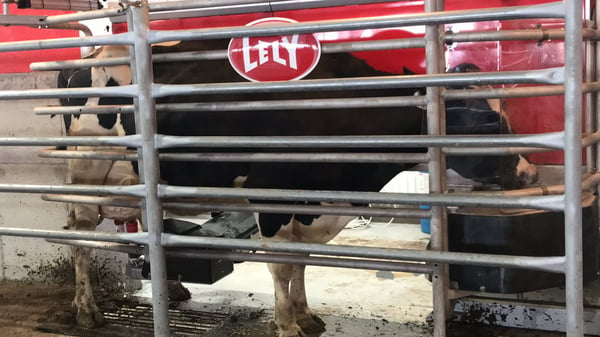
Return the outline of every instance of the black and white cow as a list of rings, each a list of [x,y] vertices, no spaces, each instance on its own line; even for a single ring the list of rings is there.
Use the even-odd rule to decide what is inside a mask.
[[[426,120],[424,111],[417,107],[390,108],[343,109],[264,111],[159,112],[157,116],[158,132],[165,135],[194,136],[271,136],[406,135],[423,133]],[[349,191],[377,191],[396,174],[410,166],[405,164],[284,163],[161,162],[161,179],[170,185],[232,187],[235,177],[247,177],[243,187]],[[304,265],[269,264],[275,287],[275,320],[280,337],[297,337],[324,329],[324,325],[308,308],[304,284]],[[348,216],[269,214],[260,213],[257,217],[263,240],[326,243],[336,236],[352,218]],[[516,188],[537,180],[536,169],[521,155],[504,156],[455,157],[448,162],[458,173],[466,177],[499,184],[507,188]],[[154,63],[154,82],[176,84],[230,82],[244,81],[224,60]],[[281,99],[368,97],[412,95],[416,89],[379,89],[359,91],[321,91],[306,93],[202,96],[161,98],[156,103],[235,101]],[[110,183],[129,184],[137,182],[130,163],[116,165],[107,161],[72,160],[71,179],[73,183],[100,184]],[[69,135],[119,135],[135,133],[134,116],[130,114],[68,116],[65,120]],[[131,82],[131,72],[127,66],[62,71],[59,77],[59,87],[126,85]],[[320,62],[308,78],[325,78],[379,76],[387,74],[375,70],[363,61],[346,53],[322,55]],[[498,133],[508,122],[484,102],[479,113],[472,115],[472,109],[450,109],[447,114],[449,129],[461,131],[461,126],[468,126],[468,133]],[[91,326],[101,323],[102,319],[94,302],[86,274],[88,253],[84,248],[77,248],[77,265],[78,289],[74,303],[78,311],[77,321],[82,325]],[[71,228],[94,230],[99,214],[128,221],[139,217],[137,210],[111,210],[83,205],[74,205],[70,214]],[[227,41],[183,42],[171,47],[153,47],[153,53],[199,50],[226,50]],[[125,104],[130,103],[126,98],[87,99],[62,100],[63,105]],[[127,55],[127,47],[111,46],[98,50],[94,56],[101,58]],[[450,102],[449,106],[464,105],[464,102]],[[194,149],[203,152],[215,151],[211,149]],[[265,148],[251,151],[271,151]],[[229,149],[233,151],[247,151],[242,149]],[[408,149],[395,149],[402,153]]]

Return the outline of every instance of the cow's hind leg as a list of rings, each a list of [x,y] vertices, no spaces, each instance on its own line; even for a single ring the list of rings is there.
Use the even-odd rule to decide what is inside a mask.
[[[91,249],[82,247],[74,246],[73,253],[75,268],[75,296],[72,304],[76,312],[76,321],[79,326],[90,328],[102,325],[104,324],[104,319],[95,302],[92,289],[90,277]],[[69,213],[69,228],[73,230],[95,230],[98,220],[99,210],[97,206],[91,205],[73,205],[73,209]]]
[[[297,322],[294,307],[290,297],[290,284],[293,274],[294,265],[280,264],[268,264],[268,266],[273,278],[275,295],[275,307],[274,320],[279,332],[279,337],[304,337],[306,336]]]
[[[290,299],[295,312],[297,324],[300,326],[304,333],[309,334],[317,333],[325,331],[325,323],[309,309],[307,302],[305,287],[305,265],[293,265],[292,279],[290,285]]]

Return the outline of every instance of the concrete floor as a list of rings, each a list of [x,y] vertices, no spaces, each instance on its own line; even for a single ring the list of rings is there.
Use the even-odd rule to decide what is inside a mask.
[[[306,281],[309,306],[328,323],[328,331],[320,336],[365,336],[366,329],[376,329],[366,335],[389,336],[423,336],[423,330],[414,326],[425,326],[425,319],[432,309],[432,296],[431,285],[424,275],[417,275],[410,273],[395,273],[337,268],[308,266],[306,272]],[[270,274],[265,264],[261,263],[244,262],[235,265],[235,272],[212,285],[186,284],[192,294],[192,300],[181,304],[179,308],[192,309],[200,307],[223,308],[253,308],[272,311],[274,299]],[[418,224],[372,223],[366,226],[355,229],[346,229],[335,239],[334,244],[420,249],[424,249],[429,239],[429,235],[422,233]],[[134,295],[149,299],[151,292],[150,283],[144,280],[142,289]],[[344,327],[344,334],[336,329],[330,328],[339,325]]]

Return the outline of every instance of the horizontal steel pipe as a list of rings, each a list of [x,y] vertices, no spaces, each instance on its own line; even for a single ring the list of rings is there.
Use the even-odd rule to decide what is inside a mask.
[[[320,257],[302,256],[286,254],[252,253],[245,252],[223,251],[203,250],[201,251],[186,249],[167,250],[166,255],[172,257],[176,257],[202,259],[221,259],[231,261],[244,261],[278,263],[289,263],[307,265],[347,268],[410,272],[410,273],[429,274],[431,269],[428,265],[417,263],[404,263],[400,262],[358,259],[338,258]],[[125,244],[79,240],[46,239],[48,242],[106,250],[125,253],[142,255],[147,253],[144,247]]]
[[[105,206],[111,206],[133,208],[141,208],[141,203],[140,199],[129,198],[125,197],[101,197],[95,196],[73,195],[49,194],[45,194],[41,196],[41,199],[46,201],[61,202],[75,203],[86,204],[91,204]]]
[[[104,241],[109,242],[124,243],[147,244],[147,233],[111,233],[91,231],[81,231],[65,230],[59,231],[43,229],[30,229],[6,227],[0,227],[0,236],[13,236],[37,238],[52,239],[75,240]]]
[[[266,148],[382,148],[447,147],[498,147],[502,146],[523,147],[536,147],[554,149],[562,149],[563,132],[553,132],[544,134],[524,135],[481,135],[413,136],[408,135],[388,136],[307,136],[275,136],[271,137],[265,136],[191,136],[187,137],[156,135],[156,142],[159,149],[182,147],[195,147],[222,148],[226,147],[249,148],[257,147]]]
[[[310,214],[339,215],[383,217],[430,218],[430,210],[383,207],[359,207],[296,205],[257,204],[222,202],[173,202],[166,200],[163,204],[163,208],[170,210],[180,210],[204,212],[211,211],[233,211],[256,212],[291,214]],[[115,197],[99,197],[75,195],[43,195],[41,199],[49,201],[88,204],[92,204],[104,206],[111,206],[135,208],[140,208],[140,201],[130,199]]]
[[[141,137],[138,135],[131,135],[129,136],[113,136],[93,137],[79,136],[57,137],[38,137],[34,138],[30,137],[0,137],[0,146],[117,146],[138,147],[141,141]]]
[[[87,159],[110,160],[132,161],[136,161],[138,158],[136,151],[125,151],[93,150],[89,151],[79,150],[66,150],[44,149],[39,152],[39,156],[43,158],[51,158],[74,159]]]
[[[135,245],[118,243],[97,241],[77,240],[55,239],[45,239],[49,242],[68,245],[84,247],[106,250],[125,253],[130,254],[135,254],[139,255],[146,254],[145,248]]]
[[[198,84],[154,84],[153,89],[153,98],[177,95],[208,95],[254,93],[301,92],[319,90],[353,90],[399,88],[411,88],[427,86],[466,86],[473,83],[484,84],[528,83],[549,84],[562,84],[564,79],[564,69],[561,67],[527,71],[488,72],[472,73],[453,73],[430,75],[399,75],[336,79],[316,79],[286,82],[281,81],[267,82],[245,82]]]
[[[159,154],[159,159],[165,161],[190,161],[213,162],[315,162],[346,163],[419,163],[427,161],[428,157],[426,153],[214,153],[207,152],[203,153],[165,153]],[[49,158],[78,159],[89,159],[112,160],[135,161],[138,157],[136,152],[130,151],[126,153],[117,151],[87,151],[51,150],[47,149],[40,152],[40,157]]]
[[[167,234],[162,234],[162,243],[164,247],[173,248],[188,248],[233,249],[253,251],[263,251],[270,252],[343,256],[348,257],[403,261],[422,261],[434,263],[441,263],[518,268],[522,268],[560,273],[564,273],[564,256],[538,257],[499,255],[463,253],[459,252],[423,251],[418,250],[366,247],[289,242],[281,242],[257,240],[195,237]]]
[[[268,11],[276,11],[302,9],[318,8],[327,7],[377,3],[390,1],[388,0],[313,0],[309,1],[297,0],[271,1],[267,2],[258,0],[210,0],[208,1],[176,1],[156,3],[151,3],[149,9],[151,13],[167,11],[177,11],[187,9],[212,8],[217,9],[224,7],[236,7],[249,8],[249,10],[242,13],[251,13],[256,12],[256,6],[266,6]],[[212,15],[224,15],[216,13]]]
[[[421,163],[428,160],[428,155],[424,153],[217,153],[206,152],[202,153],[163,153],[158,155],[161,161],[195,161],[218,162],[327,162],[394,163]],[[136,151],[126,151],[128,152],[93,150],[88,151],[78,150],[74,151],[64,150],[45,149],[40,151],[39,156],[46,158],[80,159],[118,160],[129,161],[135,161],[138,157]],[[504,148],[491,147],[487,148],[443,148],[444,153],[448,156],[499,155],[497,156],[528,153],[537,153],[552,150],[530,147],[514,147]]]
[[[539,5],[497,8],[412,14],[404,15],[396,15],[373,18],[348,19],[300,23],[293,23],[282,25],[241,27],[206,29],[199,29],[175,31],[150,31],[149,36],[149,43],[158,43],[170,41],[244,37],[254,37],[274,35],[286,35],[302,33],[371,29],[442,24],[464,22],[474,22],[534,18],[564,18],[564,6],[563,1]]]
[[[126,85],[124,86],[92,87],[80,88],[58,89],[60,88],[52,89],[18,90],[4,90],[0,91],[0,100],[42,99],[65,98],[98,97],[136,97],[137,93],[137,85]]]
[[[408,263],[367,259],[339,258],[321,257],[284,254],[260,253],[202,250],[203,251],[176,249],[178,250],[169,250],[165,253],[168,256],[189,258],[210,259],[222,259],[232,261],[245,261],[275,263],[288,263],[304,265],[344,268],[375,270],[393,271],[423,274],[427,274],[431,273],[431,266],[420,263]]]
[[[499,156],[508,155],[518,154],[537,153],[541,152],[554,151],[551,149],[545,149],[533,147],[506,147],[504,148],[498,147],[464,148],[458,147],[453,148],[442,148],[442,149],[446,156],[464,156],[487,155],[495,155]]]
[[[50,16],[45,17],[45,18],[40,26],[49,25],[72,22],[76,22],[86,20],[104,18],[108,18],[112,17],[125,15],[127,9],[120,7],[112,8],[101,9],[90,11],[67,14],[56,15]]]
[[[135,109],[133,105],[95,105],[93,106],[53,106],[35,107],[33,111],[37,115],[52,115],[75,114],[107,114],[122,113],[126,114],[135,112]]]
[[[187,187],[163,185],[159,185],[159,193],[161,198],[176,198],[181,197],[227,199],[242,199],[280,201],[332,202],[349,203],[390,204],[423,205],[466,206],[504,208],[531,208],[558,211],[562,210],[564,206],[564,199],[562,195],[527,197],[529,196],[517,197],[493,196],[462,194],[425,194],[393,193],[338,191],[316,191],[269,189],[200,187]]]
[[[25,193],[48,194],[66,194],[89,195],[117,195],[135,197],[143,197],[145,194],[145,189],[144,185],[113,186],[105,185],[74,185],[50,185],[0,184],[0,192],[7,193]]]
[[[537,30],[493,31],[470,32],[464,33],[449,33],[445,38],[447,43],[471,41],[506,40],[518,40],[527,39],[538,40],[543,37],[556,39],[564,35],[564,31],[558,29],[548,30]],[[424,38],[408,38],[402,39],[329,43],[322,46],[322,54],[332,53],[400,49],[424,48],[425,44]],[[60,61],[35,62],[30,65],[30,69],[35,71],[54,70],[100,66],[129,65],[130,57],[115,57],[102,59],[87,59]],[[199,51],[174,53],[155,54],[152,59],[154,63],[225,59],[227,59],[227,50],[204,50]]]
[[[0,42],[0,52],[19,51],[64,48],[77,48],[87,46],[110,45],[110,44],[123,45],[127,45],[133,42],[131,33],[122,33],[113,35],[84,37],[38,40],[14,42]]]
[[[311,214],[334,215],[340,215],[374,217],[411,218],[430,218],[432,213],[428,210],[402,208],[381,207],[339,206],[326,206],[296,205],[282,204],[284,205],[270,204],[220,203],[210,202],[195,203],[174,202],[167,201],[162,203],[165,209],[174,210],[220,211],[232,211],[255,212],[286,214]]]
[[[554,40],[560,40],[564,39],[564,30],[558,29],[531,29],[527,30],[511,30],[489,31],[459,32],[455,33],[451,31],[444,32],[443,39],[445,43],[479,42],[484,41],[501,41],[524,40],[528,40],[543,41],[551,39]]]
[[[253,111],[257,110],[314,109],[334,109],[395,107],[414,106],[426,104],[426,98],[423,96],[405,96],[403,97],[376,97],[328,99],[284,100],[260,101],[213,102],[159,104],[156,105],[156,110],[164,112],[193,112],[216,111]],[[134,113],[133,105],[128,105],[118,106],[112,105],[110,106],[103,106],[37,107],[33,110],[37,114],[42,115],[65,114],[95,114],[118,113]]]

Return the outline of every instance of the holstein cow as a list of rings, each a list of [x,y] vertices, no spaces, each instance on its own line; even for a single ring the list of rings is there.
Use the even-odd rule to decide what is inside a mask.
[[[192,136],[278,136],[399,135],[422,134],[426,123],[425,112],[417,107],[265,111],[158,112],[157,116],[158,132],[167,135]],[[235,177],[246,177],[244,188],[268,188],[351,191],[377,191],[395,175],[411,166],[404,164],[330,163],[228,163],[206,162],[162,162],[160,167],[161,179],[170,185],[195,186],[232,187]],[[303,265],[269,264],[275,287],[275,322],[281,337],[297,337],[324,329],[324,324],[309,309],[305,294]],[[328,216],[260,213],[256,215],[263,240],[326,243],[336,236],[352,218],[348,216]],[[449,161],[451,167],[465,177],[496,183],[509,188],[515,188],[534,181],[537,177],[536,169],[521,155],[501,156],[457,157]],[[156,83],[178,84],[244,81],[225,60],[154,63],[154,78]],[[200,95],[192,97],[170,97],[158,99],[157,103],[240,101],[253,100],[397,96],[412,95],[416,89],[380,89],[359,91],[320,91],[307,93],[230,95]],[[66,120],[69,135],[120,135],[135,133],[134,116],[130,114],[68,116]],[[59,87],[65,87],[125,85],[131,83],[131,72],[127,66],[94,68],[60,72]],[[346,53],[322,55],[318,65],[308,78],[333,78],[390,75],[374,69],[361,60]],[[448,125],[455,126],[458,132],[478,133],[499,133],[502,125],[507,125],[507,120],[487,106],[487,111],[473,115],[470,109],[455,109],[448,114]],[[92,297],[87,278],[80,273],[88,272],[83,262],[77,264],[78,287],[86,290],[78,290],[74,304],[77,308],[77,321],[86,326],[92,326],[101,322],[101,317]],[[88,167],[104,163],[100,161],[74,160],[71,172],[73,183],[87,183],[102,184],[108,180],[114,182],[111,171],[112,163],[106,163],[100,172]],[[75,205],[71,220],[71,228],[94,230],[101,209]],[[198,41],[182,43],[168,47],[153,47],[153,53],[199,50],[221,50],[227,48],[227,41]],[[99,100],[62,100],[65,105],[130,103],[128,99],[104,98]],[[99,58],[127,55],[127,47],[111,46],[98,50],[94,56]],[[274,151],[266,148],[246,150],[237,148],[228,150],[261,152]],[[128,221],[138,216],[134,212],[120,218]],[[185,149],[191,151],[211,152],[215,149]],[[124,183],[134,183],[135,176],[131,175]],[[89,165],[85,170],[76,170],[80,165]],[[405,149],[392,149],[399,152],[412,151]],[[481,123],[484,131],[478,132]]]

